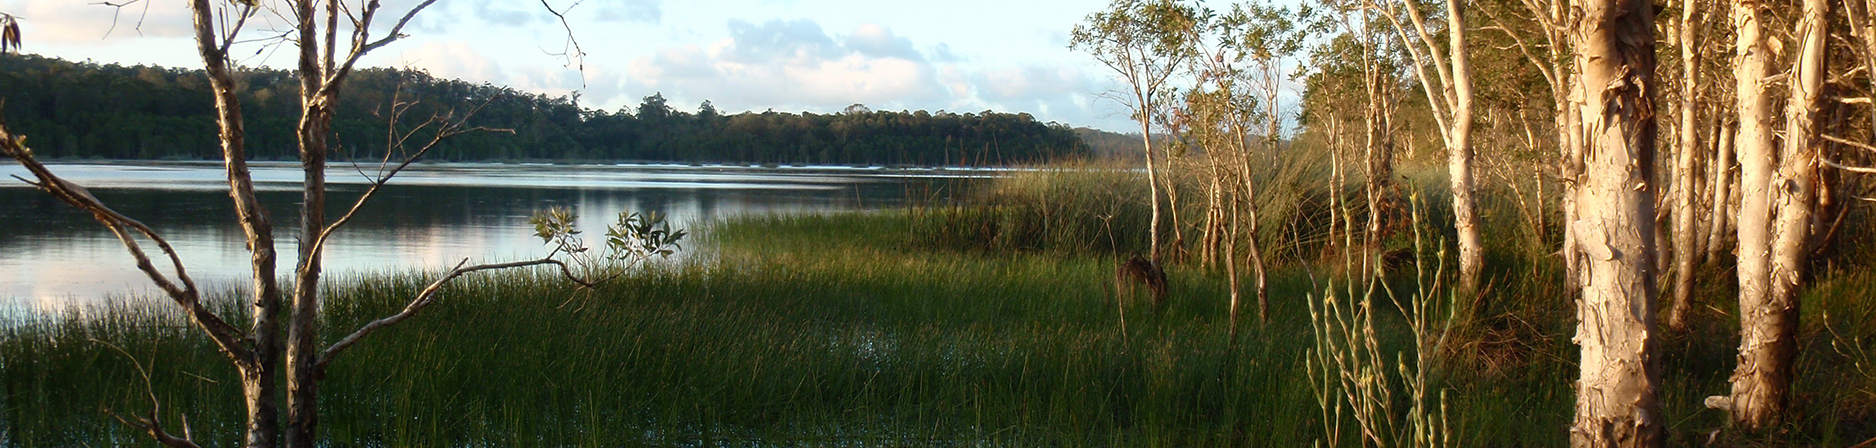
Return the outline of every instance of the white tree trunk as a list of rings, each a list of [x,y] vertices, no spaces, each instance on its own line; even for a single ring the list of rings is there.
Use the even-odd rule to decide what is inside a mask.
[[[242,379],[242,388],[247,414],[244,445],[253,448],[275,448],[279,442],[279,414],[277,366],[282,349],[279,320],[282,302],[276,278],[276,255],[272,227],[264,208],[255,195],[250,172],[246,163],[244,118],[226,53],[217,46],[215,12],[208,0],[191,0],[190,5],[198,52],[203,61],[218,112],[217,121],[231,199],[250,252],[252,286],[251,359],[235,363]]]
[[[1761,332],[1778,313],[1766,313],[1775,305],[1771,302],[1770,241],[1774,147],[1772,123],[1774,112],[1765,79],[1772,74],[1773,57],[1766,43],[1771,37],[1765,35],[1760,1],[1756,0],[1734,0],[1731,14],[1736,33],[1734,64],[1740,126],[1736,140],[1741,173],[1741,202],[1738,217],[1738,247],[1739,309],[1741,313],[1741,348],[1732,381],[1733,389],[1731,397],[1707,400],[1709,406],[1729,410],[1734,421],[1750,428],[1758,428],[1770,423],[1773,414],[1767,411],[1782,405],[1784,391],[1763,386],[1780,382],[1781,373],[1765,364],[1763,345],[1777,342],[1778,336]]]
[[[1576,387],[1576,417],[1570,432],[1573,447],[1654,447],[1663,445],[1664,420],[1655,394],[1659,386],[1658,344],[1653,329],[1655,318],[1654,248],[1654,154],[1655,150],[1653,5],[1641,0],[1598,0],[1576,6],[1582,20],[1571,32],[1579,90],[1583,95],[1578,111],[1584,130],[1584,175],[1576,183],[1575,248],[1583,259],[1582,288],[1575,342],[1581,347],[1580,374]]]
[[[1701,152],[1698,142],[1696,102],[1697,97],[1699,56],[1696,39],[1697,26],[1693,23],[1698,0],[1683,0],[1681,16],[1677,24],[1677,38],[1681,56],[1681,75],[1678,134],[1674,184],[1673,226],[1675,277],[1673,300],[1669,315],[1669,326],[1676,331],[1685,331],[1690,307],[1696,260],[1704,252],[1698,248],[1696,201],[1696,155]]]
[[[1758,174],[1771,178],[1765,183],[1748,183],[1748,206],[1768,208],[1777,220],[1767,223],[1762,215],[1755,225],[1741,217],[1741,338],[1737,368],[1732,376],[1732,396],[1724,402],[1735,422],[1750,430],[1766,429],[1779,422],[1789,404],[1797,345],[1795,340],[1799,322],[1797,292],[1803,281],[1804,265],[1807,260],[1816,184],[1816,113],[1823,88],[1826,21],[1829,5],[1823,0],[1804,0],[1803,13],[1793,33],[1799,42],[1786,112],[1786,133],[1777,172]],[[1754,296],[1747,296],[1744,241],[1748,226],[1756,233],[1755,262]],[[1769,143],[1758,157],[1741,151],[1742,162],[1762,166],[1762,171],[1772,171]],[[1739,17],[1743,13],[1736,11],[1736,23],[1756,23]],[[1756,6],[1740,0],[1734,8]],[[1769,123],[1769,107],[1759,110]],[[1743,44],[1748,32],[1742,25],[1741,40]],[[1757,94],[1769,97],[1762,89]]]
[[[1711,189],[1711,211],[1712,217],[1706,249],[1708,262],[1716,261],[1725,247],[1726,237],[1733,230],[1734,222],[1731,214],[1735,181],[1732,175],[1734,162],[1735,138],[1736,126],[1732,125],[1729,120],[1723,120],[1723,124],[1716,128],[1718,136],[1714,145],[1714,157],[1711,164],[1713,179]]]

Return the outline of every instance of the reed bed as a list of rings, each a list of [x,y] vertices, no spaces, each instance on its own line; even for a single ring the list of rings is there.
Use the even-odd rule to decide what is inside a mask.
[[[772,446],[777,445],[1224,446],[1308,444],[1310,405],[1300,372],[1300,347],[1276,336],[1229,339],[1216,280],[1183,274],[1173,280],[1183,299],[1157,314],[1137,304],[1129,334],[1120,334],[1103,259],[994,258],[911,250],[894,243],[910,226],[905,214],[753,218],[718,224],[706,232],[719,236],[706,261],[658,266],[591,292],[577,291],[543,273],[522,272],[465,278],[422,317],[358,348],[337,362],[323,388],[323,434],[333,446],[634,445]],[[159,302],[10,322],[0,347],[8,446],[120,445],[142,440],[103,411],[147,412],[150,406],[133,363],[144,364],[170,422],[187,418],[199,439],[232,446],[241,417],[233,372],[205,342]],[[325,327],[341,330],[392,312],[421,285],[421,274],[333,278]],[[1297,334],[1308,329],[1302,321],[1267,329],[1272,334]],[[1299,292],[1307,280],[1289,278]]]
[[[1248,323],[1231,337],[1222,274],[1183,264],[1170,269],[1172,300],[1163,310],[1132,302],[1123,334],[1112,286],[1113,254],[1128,248],[1107,244],[1105,232],[1122,224],[1102,203],[1124,196],[1126,174],[1064,171],[998,186],[1009,197],[1050,197],[1040,201],[868,213],[743,217],[707,225],[689,257],[632,273],[596,291],[581,291],[545,272],[511,272],[463,278],[423,315],[356,348],[335,363],[323,387],[322,434],[329,446],[1311,446],[1333,429],[1351,435],[1353,422],[1327,423],[1312,393],[1305,357],[1313,345],[1308,299],[1337,274],[1325,263],[1293,259],[1273,269],[1269,326]],[[108,413],[149,413],[152,390],[169,422],[187,420],[197,439],[216,446],[236,446],[242,414],[234,373],[211,345],[163,303],[128,300],[62,314],[13,317],[0,327],[0,447],[150,445]],[[1554,260],[1507,243],[1494,247],[1484,293],[1455,302],[1473,316],[1458,323],[1428,387],[1449,391],[1444,403],[1456,446],[1564,446],[1575,373],[1574,316]],[[1848,446],[1876,436],[1876,273],[1865,258],[1841,257],[1820,271],[1805,300],[1796,418],[1766,440],[1720,439],[1728,445]],[[1704,396],[1724,393],[1736,342],[1727,272],[1707,267],[1695,331],[1665,338],[1663,399],[1673,446],[1703,445],[1723,415],[1699,407]],[[325,327],[329,336],[393,312],[425,282],[424,272],[329,278]],[[1391,358],[1411,350],[1410,329],[1400,312],[1376,314],[1376,347]],[[215,299],[226,316],[244,313],[231,291]],[[1844,253],[1868,253],[1869,236],[1846,239]],[[1518,213],[1497,201],[1494,224]],[[1412,277],[1392,279],[1396,289],[1413,293]],[[137,366],[150,372],[147,392]]]

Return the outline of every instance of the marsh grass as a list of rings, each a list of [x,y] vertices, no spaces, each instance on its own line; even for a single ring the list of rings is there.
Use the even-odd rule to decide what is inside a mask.
[[[1271,324],[1229,335],[1223,274],[1181,264],[1170,268],[1172,299],[1163,311],[1133,304],[1123,335],[1111,291],[1114,254],[1129,247],[1108,245],[1106,233],[1144,229],[1144,202],[1126,203],[1132,183],[1126,173],[1061,172],[1078,180],[1016,178],[987,209],[962,206],[868,213],[742,217],[699,228],[693,255],[628,275],[595,292],[580,291],[539,271],[464,277],[422,316],[359,346],[335,363],[322,389],[322,434],[331,446],[1309,446],[1326,432],[1302,362],[1312,342],[1306,297],[1336,270],[1312,259],[1291,259],[1272,271]],[[0,445],[24,447],[149,445],[104,411],[148,413],[150,404],[135,366],[146,366],[168,422],[188,420],[199,441],[234,446],[242,416],[234,372],[210,344],[162,302],[112,301],[97,309],[9,319],[0,330]],[[1564,446],[1576,370],[1573,309],[1554,259],[1519,246],[1546,236],[1495,240],[1482,295],[1458,301],[1475,316],[1457,324],[1447,354],[1448,417],[1459,446]],[[1876,436],[1876,275],[1868,260],[1841,255],[1821,268],[1805,298],[1796,417],[1779,431],[1753,439],[1722,433],[1725,446],[1848,446]],[[1663,337],[1663,400],[1673,446],[1701,446],[1723,416],[1699,407],[1703,397],[1725,392],[1737,338],[1729,270],[1703,267],[1695,330]],[[429,276],[409,272],[329,278],[327,336],[394,312]],[[1413,341],[1405,319],[1383,307],[1374,317],[1379,351],[1401,354]],[[1501,201],[1485,212],[1490,236],[1517,212]],[[1868,234],[1842,240],[1844,254],[1870,254]],[[244,312],[230,292],[215,297],[225,315]],[[1136,211],[1109,213],[1113,200]]]
[[[464,278],[421,318],[360,346],[336,363],[323,389],[323,434],[334,446],[629,445],[892,445],[1223,446],[1308,444],[1308,408],[1298,349],[1281,337],[1229,338],[1217,281],[1197,275],[1175,275],[1176,302],[1157,315],[1142,305],[1133,313],[1148,317],[1119,333],[1104,258],[986,257],[912,250],[897,243],[912,224],[907,214],[883,214],[751,218],[718,224],[706,232],[718,237],[709,263],[671,264],[629,276],[589,296],[537,272]],[[96,311],[91,319],[74,315],[12,322],[0,347],[12,446],[118,445],[142,440],[100,410],[148,412],[132,361],[91,339],[122,346],[148,368],[170,422],[186,413],[195,433],[210,443],[230,445],[241,415],[233,373],[212,349],[159,303]],[[418,274],[333,278],[325,326],[346,329],[393,311],[422,284]],[[1307,332],[1300,320],[1246,335]],[[1293,277],[1278,283],[1300,292],[1306,280]]]

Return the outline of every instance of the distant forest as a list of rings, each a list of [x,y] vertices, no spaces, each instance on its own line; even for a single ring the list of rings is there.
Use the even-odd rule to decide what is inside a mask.
[[[857,104],[835,114],[765,112],[722,115],[707,100],[692,113],[674,108],[660,95],[647,96],[641,104],[611,112],[582,108],[578,96],[549,97],[498,86],[434,77],[423,71],[365,68],[351,77],[334,126],[340,145],[350,157],[380,158],[386,145],[392,100],[417,104],[400,119],[399,129],[408,129],[442,112],[461,114],[480,106],[469,125],[513,130],[513,134],[475,133],[455,137],[433,151],[427,159],[457,161],[638,161],[809,164],[949,165],[954,166],[1022,164],[1108,155],[1122,135],[1040,121],[1028,114],[871,111]],[[7,127],[31,138],[31,145],[42,157],[70,159],[220,159],[213,104],[202,71],[143,66],[104,65],[28,55],[0,57],[0,90]],[[298,84],[291,71],[257,68],[237,72],[244,110],[249,156],[260,159],[296,159],[293,125],[298,113]]]

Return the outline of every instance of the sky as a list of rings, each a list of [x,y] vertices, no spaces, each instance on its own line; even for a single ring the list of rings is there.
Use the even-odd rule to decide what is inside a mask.
[[[538,0],[440,0],[420,15],[404,31],[409,37],[364,57],[361,65],[423,69],[433,74],[557,96],[579,92],[581,106],[609,110],[635,106],[645,97],[660,92],[674,108],[693,112],[707,99],[721,112],[764,111],[832,113],[859,102],[874,110],[921,110],[1028,112],[1041,120],[1124,132],[1132,128],[1121,105],[1096,97],[1116,84],[1110,70],[1087,56],[1067,49],[1072,26],[1107,5],[1102,0],[956,0],[934,1],[694,0],[547,0],[569,20],[565,28]],[[121,9],[98,5],[96,0],[0,0],[0,11],[18,16],[27,53],[104,63],[199,67],[184,0],[142,0]],[[231,52],[241,65],[289,68],[295,48],[256,42],[236,46]],[[242,36],[260,39],[285,29],[286,21],[264,11]],[[417,0],[383,0],[391,17],[381,17],[379,35]],[[586,57],[569,61],[568,28]]]

